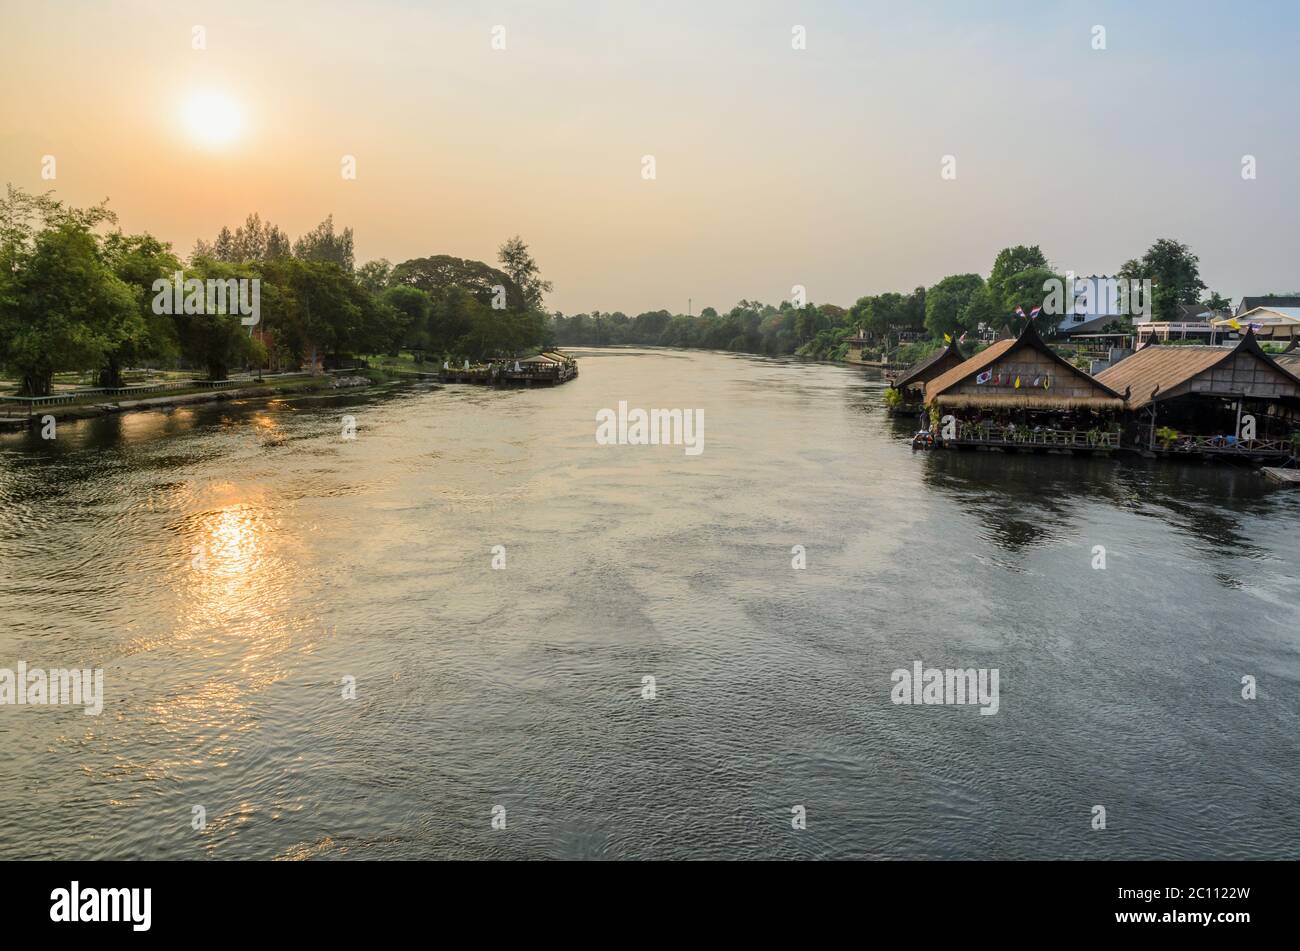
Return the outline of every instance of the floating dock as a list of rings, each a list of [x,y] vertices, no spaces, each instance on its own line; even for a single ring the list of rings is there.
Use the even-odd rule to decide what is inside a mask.
[[[1272,482],[1292,487],[1300,487],[1300,468],[1263,467],[1261,471]]]
[[[517,360],[508,360],[459,368],[445,366],[440,375],[441,382],[499,386],[554,386],[575,378],[578,374],[577,364],[574,358],[556,351],[545,351],[535,356]]]

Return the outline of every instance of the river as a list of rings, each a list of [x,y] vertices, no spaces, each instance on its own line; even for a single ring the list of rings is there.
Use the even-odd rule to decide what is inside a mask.
[[[1300,493],[1270,488],[1251,470],[1154,462],[909,450],[909,422],[886,417],[870,370],[708,352],[579,350],[581,376],[560,388],[510,391],[416,384],[376,392],[136,413],[60,425],[55,439],[0,433],[0,666],[103,668],[103,713],[88,717],[80,707],[0,706],[0,858],[1300,858]],[[703,448],[596,444],[596,412],[619,405],[704,410]],[[999,670],[999,708],[891,703],[892,671],[924,666]],[[1242,698],[1245,676],[1256,678],[1257,699]]]

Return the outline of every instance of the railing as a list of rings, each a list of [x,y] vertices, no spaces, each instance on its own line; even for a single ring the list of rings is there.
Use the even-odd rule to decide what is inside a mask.
[[[86,397],[95,396],[126,397],[166,392],[182,389],[224,389],[258,382],[250,375],[218,381],[202,380],[180,380],[115,387],[90,387],[53,393],[45,396],[24,396],[8,394],[0,395],[0,402],[33,408],[70,403]],[[264,378],[274,377],[278,378],[309,375],[298,373],[268,374]]]
[[[1034,446],[1093,449],[1111,449],[1119,447],[1120,434],[1114,431],[1086,430],[1032,429],[1024,427],[981,426],[972,424],[961,424],[958,428],[958,442],[964,442],[1011,446]]]
[[[1264,439],[1242,440],[1229,435],[1207,436],[1198,436],[1186,435],[1167,443],[1161,442],[1155,447],[1159,450],[1169,452],[1267,453],[1274,454],[1294,454],[1300,451],[1300,447],[1294,441],[1287,439]]]

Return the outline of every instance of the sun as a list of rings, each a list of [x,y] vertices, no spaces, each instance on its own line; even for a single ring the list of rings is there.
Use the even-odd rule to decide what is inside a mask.
[[[184,119],[193,139],[205,145],[220,145],[229,143],[238,136],[242,124],[240,110],[234,101],[221,93],[210,91],[201,91],[190,96],[184,106]]]

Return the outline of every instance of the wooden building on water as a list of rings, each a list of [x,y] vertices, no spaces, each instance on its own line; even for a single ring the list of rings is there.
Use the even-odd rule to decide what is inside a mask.
[[[891,387],[900,394],[901,399],[891,410],[895,412],[904,411],[916,411],[923,404],[926,384],[951,369],[966,361],[957,342],[952,342],[908,368],[890,382]]]
[[[511,386],[558,385],[578,376],[577,361],[572,356],[550,349],[526,358],[500,360],[472,366],[468,365],[458,368],[445,364],[440,376],[442,382],[452,382],[499,386]]]
[[[1114,389],[1128,390],[1125,444],[1157,455],[1242,458],[1254,461],[1286,460],[1298,452],[1294,436],[1300,426],[1300,375],[1261,349],[1253,333],[1248,331],[1234,348],[1150,344],[1099,374],[1096,380]]]
[[[1018,336],[999,340],[981,352],[925,382],[924,400],[937,427],[938,444],[950,448],[992,448],[1017,450],[1106,452],[1119,448],[1125,396],[1058,355],[1043,341],[1031,320]]]

